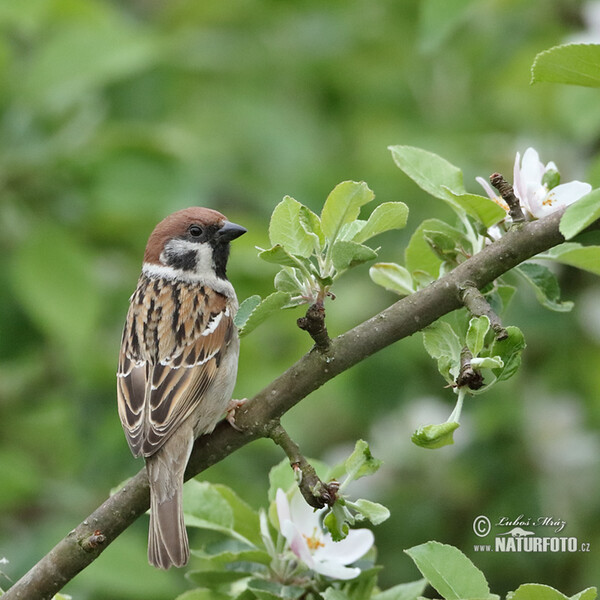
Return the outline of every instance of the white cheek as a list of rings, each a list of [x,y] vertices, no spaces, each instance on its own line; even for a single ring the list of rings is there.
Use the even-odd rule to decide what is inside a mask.
[[[195,246],[197,258],[196,269],[194,270],[198,273],[211,273],[214,271],[213,260],[213,254],[211,246],[207,244],[188,244],[191,246]]]

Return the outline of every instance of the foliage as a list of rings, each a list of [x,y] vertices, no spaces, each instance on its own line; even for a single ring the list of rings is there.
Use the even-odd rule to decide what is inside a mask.
[[[435,279],[470,246],[454,207],[467,211],[472,223],[491,223],[500,213],[487,199],[443,183],[432,197],[396,172],[384,149],[390,143],[427,148],[465,166],[462,184],[467,191],[476,173],[510,172],[513,153],[532,143],[569,173],[600,187],[600,162],[596,151],[600,112],[596,90],[539,83],[527,88],[526,75],[535,51],[557,44],[580,28],[580,2],[431,0],[282,3],[261,0],[229,3],[52,0],[2,3],[0,50],[0,245],[0,538],[9,563],[4,569],[13,581],[106,496],[108,489],[142,465],[132,462],[115,414],[114,373],[120,331],[149,230],[165,214],[192,204],[211,205],[250,229],[233,251],[229,272],[240,297],[270,297],[274,272],[254,258],[253,246],[270,247],[265,225],[274,205],[287,192],[318,214],[318,200],[339,180],[366,180],[383,204],[403,200],[411,209],[407,228],[378,237],[380,262],[371,267],[373,281],[404,296]],[[498,313],[526,333],[527,345],[519,372],[481,397],[465,398],[467,415],[452,447],[428,453],[410,445],[411,434],[424,422],[442,421],[450,410],[444,377],[431,377],[432,366],[418,336],[337,378],[286,416],[286,426],[313,456],[339,456],[358,436],[367,437],[386,464],[370,481],[373,497],[390,508],[391,518],[376,532],[381,586],[412,597],[424,592],[397,582],[415,579],[414,568],[401,549],[439,538],[465,550],[473,541],[469,520],[475,514],[559,513],[597,546],[600,536],[595,502],[598,484],[598,340],[596,326],[597,287],[589,272],[598,273],[597,235],[579,232],[586,225],[576,213],[597,214],[597,203],[569,207],[561,225],[570,242],[550,251],[545,259],[573,311],[545,314],[515,287],[532,283],[515,277],[485,293]],[[138,523],[66,589],[74,598],[155,599],[171,597],[189,587],[180,572],[156,573],[145,564],[146,523]],[[284,312],[244,339],[236,397],[253,394],[310,347]],[[493,590],[503,594],[532,577],[572,592],[588,584],[600,568],[594,551],[566,565],[553,556],[479,557]],[[395,298],[367,281],[365,265],[347,271],[334,283],[337,297],[326,318],[333,335],[368,317]],[[280,456],[273,444],[258,442],[205,475],[238,491],[242,472],[245,498],[257,506],[264,495],[265,472]],[[453,317],[447,321],[461,341],[469,326]],[[370,204],[357,217],[368,222]]]

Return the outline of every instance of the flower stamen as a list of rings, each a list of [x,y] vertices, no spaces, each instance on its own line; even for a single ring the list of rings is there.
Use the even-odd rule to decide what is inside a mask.
[[[325,545],[321,540],[318,532],[316,526],[313,530],[313,533],[311,537],[307,536],[306,534],[302,534],[306,541],[309,549],[312,551],[314,551],[321,547],[324,547]]]

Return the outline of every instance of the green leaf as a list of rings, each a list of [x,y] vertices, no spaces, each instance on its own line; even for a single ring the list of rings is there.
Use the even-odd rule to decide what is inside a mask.
[[[372,249],[366,246],[350,241],[336,241],[333,245],[331,255],[334,266],[338,274],[345,270],[377,258],[377,253]]]
[[[506,211],[498,204],[489,198],[484,196],[473,194],[457,194],[448,188],[448,192],[454,200],[467,214],[481,222],[484,227],[488,228],[503,220],[507,215]]]
[[[531,71],[531,83],[547,82],[569,84],[590,87],[600,87],[600,44],[566,44],[560,46],[556,46],[540,53],[535,57]]]
[[[273,581],[258,579],[253,579],[248,582],[248,589],[254,593],[259,600],[295,600],[301,597],[306,591],[304,587],[290,585],[286,585]]]
[[[421,573],[445,600],[478,599],[498,598],[490,593],[488,584],[483,574],[461,551],[455,547],[432,541],[411,548],[405,551],[411,558]]]
[[[551,249],[542,255],[538,255],[539,258],[548,258],[560,263],[565,264],[588,271],[600,276],[600,246],[583,246],[577,243],[564,243]]]
[[[389,147],[393,158],[398,167],[406,173],[418,186],[431,195],[447,202],[454,208],[462,210],[449,192],[456,194],[466,194],[463,184],[463,176],[462,171],[438,155],[419,148],[398,145]]]
[[[356,509],[360,514],[374,525],[379,525],[390,517],[390,511],[384,506],[378,503],[363,499],[359,499],[352,503],[352,507]]]
[[[418,446],[429,449],[436,449],[448,445],[454,444],[453,435],[454,431],[460,426],[458,422],[448,421],[440,424],[427,425],[416,430],[411,437],[411,441]]]
[[[568,600],[567,596],[561,593],[557,590],[549,586],[541,584],[525,584],[520,586],[517,590],[506,596],[512,600]]]
[[[279,291],[292,293],[292,294],[301,292],[300,284],[298,280],[296,269],[289,267],[285,267],[277,273],[274,279],[274,288]]]
[[[233,510],[225,498],[215,489],[213,485],[207,482],[202,482],[192,479],[184,487],[184,511],[187,516],[193,517],[199,520],[209,522],[232,530],[234,523]]]
[[[506,339],[500,340],[494,340],[490,349],[490,355],[501,359],[504,366],[498,369],[493,369],[493,373],[498,381],[507,380],[515,374],[521,363],[521,355],[526,345],[523,334],[519,328],[514,326],[508,326],[506,329],[508,335]]]
[[[213,588],[222,586],[248,577],[252,575],[252,571],[224,570],[191,570],[186,573],[186,577],[197,585],[207,588]]]
[[[415,600],[424,593],[427,583],[426,579],[421,579],[416,581],[397,585],[393,587],[372,596],[371,600]]]
[[[347,514],[340,502],[336,502],[323,520],[323,524],[327,529],[332,537],[333,541],[340,541],[346,538],[349,532],[349,527],[346,521]]]
[[[453,236],[443,232],[438,231],[424,230],[423,233],[423,238],[438,258],[443,261],[455,261],[459,251],[457,240]]]
[[[466,344],[473,357],[477,357],[483,348],[484,347],[485,337],[490,327],[490,320],[486,315],[478,317],[474,317],[470,319],[466,337]]]
[[[245,502],[229,487],[221,484],[213,484],[213,488],[227,501],[233,512],[233,529],[257,546],[261,544],[261,539],[258,513],[254,510]]]
[[[267,250],[258,249],[261,251],[258,254],[259,258],[267,262],[289,267],[293,267],[303,269],[308,269],[311,263],[303,257],[298,257],[291,254],[281,245],[278,244]]]
[[[305,206],[301,205],[299,216],[301,226],[302,226],[309,236],[310,235],[313,239],[315,249],[318,253],[325,242],[325,238],[322,230],[320,217]]]
[[[560,231],[567,240],[571,239],[592,223],[600,218],[600,189],[595,189],[590,192],[577,201],[567,207],[561,219],[559,227]]]
[[[322,595],[324,600],[350,600],[350,597],[342,591],[329,586]]]
[[[471,360],[471,366],[475,369],[481,369],[485,368],[490,369],[500,369],[504,367],[504,363],[500,356],[493,356],[491,357],[476,357]]]
[[[377,235],[390,230],[405,228],[408,216],[408,208],[403,202],[389,202],[378,205],[371,214],[366,224],[361,230],[352,240],[356,242],[361,243]]]
[[[355,445],[355,449],[345,462],[345,467],[347,475],[350,480],[355,480],[367,475],[373,474],[380,468],[382,461],[373,457],[367,442],[363,440],[358,440]]]
[[[438,369],[442,375],[449,383],[453,383],[459,373],[460,367],[460,357],[462,345],[458,336],[450,325],[444,321],[437,321],[423,330],[423,340],[425,349],[430,356],[438,360]]]
[[[585,589],[571,597],[570,600],[595,600],[597,597],[597,587],[591,587]]]
[[[331,242],[335,241],[342,226],[357,219],[361,208],[365,204],[373,200],[374,194],[369,188],[365,182],[361,182],[346,181],[337,185],[329,195],[324,205],[321,215],[321,225],[322,231],[326,238]]]
[[[560,289],[558,281],[554,275],[547,267],[534,263],[524,262],[516,268],[516,272],[520,274],[534,289],[536,297],[542,306],[557,312],[569,312],[573,307],[573,302],[569,301],[564,302],[560,302]]]
[[[342,226],[340,230],[336,239],[338,241],[352,241],[360,232],[366,225],[367,222],[363,220],[355,220]]]
[[[247,298],[241,303],[235,316],[234,317],[234,323],[238,329],[242,330],[244,326],[251,314],[261,302],[261,297],[258,295],[254,295]]]
[[[269,236],[272,246],[280,245],[289,253],[307,258],[311,255],[315,246],[315,239],[313,235],[310,235],[302,225],[300,218],[300,212],[303,205],[289,196],[285,196],[283,200],[276,206],[272,214],[269,227]]]
[[[455,245],[460,246],[464,245],[465,241],[462,233],[439,219],[427,219],[420,224],[415,231],[410,240],[405,252],[405,265],[411,274],[421,270],[436,279],[440,276],[440,268],[443,261],[435,254],[425,238],[425,231],[430,232],[435,231],[443,233],[455,240]]]
[[[244,309],[244,313],[238,321],[234,320],[239,330],[239,336],[247,335],[274,313],[283,308],[291,301],[291,293],[280,291],[276,291],[268,296],[258,304],[255,305],[255,295],[243,302],[251,301]],[[242,318],[246,319],[242,323]]]
[[[369,274],[373,282],[381,286],[402,296],[409,295],[414,292],[414,286],[412,278],[408,270],[403,266],[393,263],[378,263],[370,267]]]

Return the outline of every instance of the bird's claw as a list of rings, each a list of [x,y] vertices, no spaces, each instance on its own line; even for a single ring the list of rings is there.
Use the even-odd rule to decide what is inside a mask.
[[[226,411],[226,419],[229,424],[236,430],[241,432],[243,430],[235,424],[235,414],[236,410],[245,404],[247,400],[246,397],[242,399],[231,399],[228,404]]]

